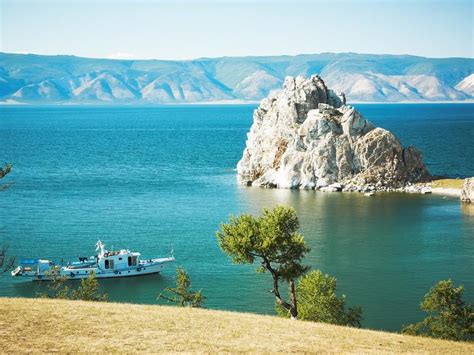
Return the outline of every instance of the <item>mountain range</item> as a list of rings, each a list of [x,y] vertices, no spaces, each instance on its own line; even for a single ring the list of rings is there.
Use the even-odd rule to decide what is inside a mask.
[[[319,74],[329,87],[345,93],[349,102],[411,102],[434,101],[474,101],[474,58],[430,58],[407,55],[382,55],[347,53],[327,53],[290,56],[269,56],[202,58],[193,60],[133,60],[99,59],[60,55],[54,56],[0,53],[0,102],[5,103],[66,104],[118,104],[122,103],[151,104],[258,101],[273,91],[279,90],[286,75],[290,76]]]

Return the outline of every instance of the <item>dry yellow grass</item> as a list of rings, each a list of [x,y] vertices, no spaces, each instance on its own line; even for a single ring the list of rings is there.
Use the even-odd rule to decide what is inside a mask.
[[[270,316],[195,309],[181,309],[173,307],[38,299],[0,298],[0,351],[9,353],[28,352],[166,352],[258,352],[262,353],[289,352],[371,352],[382,353],[391,352],[474,353],[474,344],[436,340],[375,331],[363,330],[302,321],[293,321]]]
[[[435,188],[443,188],[460,189],[462,190],[464,182],[464,179],[438,179],[440,180],[436,180],[432,181],[432,187]]]

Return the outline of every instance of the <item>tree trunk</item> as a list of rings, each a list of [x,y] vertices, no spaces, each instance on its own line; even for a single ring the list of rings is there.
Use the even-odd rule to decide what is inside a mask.
[[[274,270],[271,266],[269,261],[264,257],[263,258],[262,265],[269,271],[272,276],[273,280],[273,288],[271,292],[273,293],[278,304],[280,304],[284,309],[288,311],[292,314],[291,309],[292,309],[292,305],[282,299],[280,294],[279,291],[279,276],[276,270]]]
[[[290,311],[291,319],[293,320],[297,320],[298,313],[297,306],[297,300],[296,293],[295,282],[292,278],[289,283],[290,287],[290,298],[291,302],[290,307]]]

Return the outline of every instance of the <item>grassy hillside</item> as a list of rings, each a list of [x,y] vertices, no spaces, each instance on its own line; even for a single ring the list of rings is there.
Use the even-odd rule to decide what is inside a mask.
[[[440,352],[474,353],[474,344],[452,342],[373,331],[357,329],[250,314],[194,309],[181,309],[172,307],[54,300],[10,298],[0,298],[0,348],[2,352],[13,353],[31,351],[51,352],[55,351],[68,352],[84,351],[165,352],[199,351],[214,352],[316,352],[320,351],[349,352]]]

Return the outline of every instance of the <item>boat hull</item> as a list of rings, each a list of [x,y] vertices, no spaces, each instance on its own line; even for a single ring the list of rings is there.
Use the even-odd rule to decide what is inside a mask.
[[[156,262],[141,264],[131,268],[109,270],[105,270],[95,267],[82,268],[82,269],[70,267],[62,267],[54,273],[47,272],[39,274],[36,272],[25,272],[18,276],[32,279],[34,281],[50,281],[60,277],[69,280],[79,280],[87,278],[93,273],[97,279],[133,277],[160,273],[165,267],[166,263],[174,261],[174,258],[166,258]]]
[[[106,270],[108,271],[99,270],[96,268],[92,268],[88,270],[74,269],[69,270],[67,269],[61,271],[61,277],[64,277],[69,280],[80,279],[88,278],[91,273],[94,272],[97,279],[109,278],[130,277],[145,275],[156,274],[161,272],[164,267],[164,264],[160,264],[156,265],[148,266],[143,266],[132,269],[116,270]],[[40,280],[46,278],[41,278]],[[52,279],[51,277],[48,279]]]

